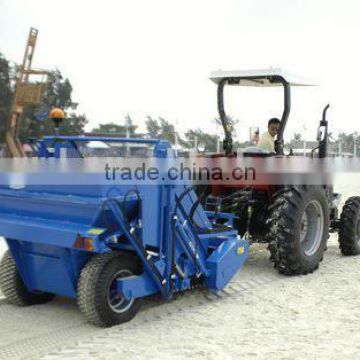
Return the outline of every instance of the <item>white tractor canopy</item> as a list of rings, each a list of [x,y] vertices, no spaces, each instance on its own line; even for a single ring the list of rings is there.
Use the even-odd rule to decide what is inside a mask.
[[[270,69],[249,70],[215,71],[210,74],[210,79],[218,85],[223,79],[229,79],[229,84],[233,85],[248,86],[265,87],[282,86],[282,82],[278,80],[281,79],[287,83],[292,86],[316,86],[316,84],[303,78],[297,77],[285,72],[281,69],[277,68],[268,68]]]

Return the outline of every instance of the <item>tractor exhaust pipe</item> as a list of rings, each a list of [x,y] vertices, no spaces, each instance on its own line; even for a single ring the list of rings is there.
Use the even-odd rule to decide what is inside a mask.
[[[320,122],[319,130],[318,131],[319,151],[319,158],[323,158],[327,157],[328,153],[328,122],[326,118],[327,112],[331,104],[327,104],[324,108],[323,110],[322,119]]]

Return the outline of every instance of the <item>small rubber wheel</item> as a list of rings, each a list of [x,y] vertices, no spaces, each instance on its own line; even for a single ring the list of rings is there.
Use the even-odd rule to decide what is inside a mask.
[[[9,302],[14,305],[21,306],[26,306],[46,303],[52,300],[56,296],[53,294],[41,292],[32,292],[28,291],[17,269],[16,264],[8,249],[8,251],[4,255],[0,263],[0,288],[7,300]]]
[[[133,299],[127,300],[120,294],[116,290],[116,279],[132,276],[139,272],[139,266],[137,261],[133,257],[122,254],[112,253],[107,253],[94,255],[82,270],[79,278],[77,294],[79,308],[89,322],[102,327],[109,327],[130,321],[136,315],[140,308],[141,304],[140,299]]]
[[[339,231],[339,235],[338,239],[339,243],[339,247],[343,255],[360,255],[360,197],[350,197],[346,202],[343,208],[340,219]]]

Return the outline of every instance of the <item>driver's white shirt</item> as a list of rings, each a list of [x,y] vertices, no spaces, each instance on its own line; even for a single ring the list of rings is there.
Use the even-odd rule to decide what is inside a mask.
[[[268,131],[265,131],[261,136],[257,146],[262,149],[271,152],[275,152],[275,137],[272,137]]]

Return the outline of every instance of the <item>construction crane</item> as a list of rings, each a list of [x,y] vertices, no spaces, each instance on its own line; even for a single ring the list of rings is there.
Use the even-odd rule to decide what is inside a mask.
[[[7,122],[5,142],[5,155],[9,157],[25,157],[26,155],[22,144],[18,137],[19,120],[24,107],[30,105],[36,105],[40,103],[48,81],[49,72],[45,70],[36,70],[31,67],[37,39],[38,30],[34,28],[31,28],[29,33],[22,65],[18,67],[17,71],[15,92],[12,106],[9,117]]]

